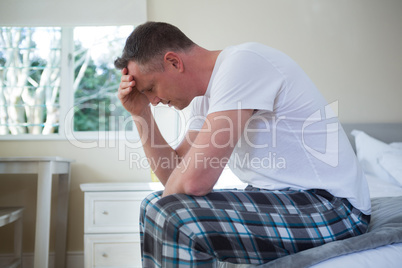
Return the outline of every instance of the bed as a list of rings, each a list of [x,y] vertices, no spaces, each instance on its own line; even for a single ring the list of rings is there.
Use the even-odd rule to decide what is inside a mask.
[[[394,268],[401,267],[402,261],[402,124],[343,124],[343,127],[356,151],[357,156],[365,173],[369,185],[372,204],[372,215],[368,233],[360,236],[333,242],[278,259],[259,266],[247,265],[236,265],[228,263],[220,263],[219,268],[238,268],[255,267],[278,268],[301,268],[305,267],[318,268],[348,267],[361,268],[376,268],[381,267]]]

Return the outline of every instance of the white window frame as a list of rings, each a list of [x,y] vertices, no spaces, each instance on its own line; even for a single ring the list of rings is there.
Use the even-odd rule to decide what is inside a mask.
[[[61,78],[59,104],[60,105],[59,124],[58,133],[48,134],[44,135],[40,134],[22,134],[14,135],[10,134],[6,135],[0,135],[0,140],[38,140],[42,141],[49,140],[66,140],[86,148],[90,148],[98,146],[106,141],[121,140],[125,140],[131,142],[139,142],[139,136],[136,130],[131,131],[74,131],[74,94],[73,90],[74,76],[74,37],[73,35],[75,27],[61,27]],[[165,128],[170,130],[170,140],[173,135],[174,143],[177,144],[177,139],[180,133],[180,120],[183,120],[183,115],[178,112],[173,121],[165,125],[162,119],[158,126],[163,134]],[[153,113],[156,109],[152,107]]]

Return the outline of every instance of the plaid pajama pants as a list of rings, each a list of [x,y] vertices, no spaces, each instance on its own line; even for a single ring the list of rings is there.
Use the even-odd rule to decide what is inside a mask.
[[[150,195],[142,202],[140,220],[143,267],[216,267],[217,260],[236,263],[262,264],[277,258],[284,256],[329,242],[355,236],[366,232],[370,218],[356,209],[345,199],[335,197],[323,190],[287,190],[275,191],[261,190],[250,186],[243,190],[231,190],[215,191],[205,196],[200,197],[177,194],[161,198],[162,192],[155,192]]]

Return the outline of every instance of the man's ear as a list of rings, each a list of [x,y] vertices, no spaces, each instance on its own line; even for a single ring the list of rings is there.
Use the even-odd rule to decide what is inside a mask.
[[[164,57],[164,60],[165,64],[169,65],[174,68],[181,72],[183,69],[184,68],[183,63],[181,58],[177,53],[173,52],[167,52]]]

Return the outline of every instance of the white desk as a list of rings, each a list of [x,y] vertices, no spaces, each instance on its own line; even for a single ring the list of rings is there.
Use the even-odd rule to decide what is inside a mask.
[[[36,230],[35,235],[34,262],[34,268],[47,268],[49,261],[49,248],[50,228],[51,206],[52,174],[58,174],[59,178],[57,204],[55,258],[55,267],[60,268],[65,267],[67,224],[70,177],[71,164],[72,160],[58,157],[15,157],[11,158],[0,158],[0,174],[38,174],[37,195]]]

